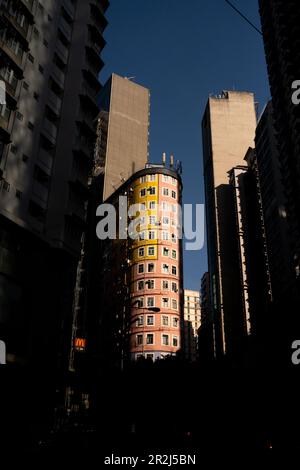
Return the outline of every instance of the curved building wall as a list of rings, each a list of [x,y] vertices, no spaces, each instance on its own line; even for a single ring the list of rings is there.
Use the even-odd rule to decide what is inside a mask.
[[[153,167],[148,172],[144,169],[143,174],[132,181],[131,188],[131,195],[129,204],[139,204],[140,211],[140,217],[144,217],[142,224],[138,229],[139,234],[137,239],[131,242],[131,288],[130,353],[132,359],[137,359],[142,356],[154,360],[170,355],[175,355],[181,347],[180,333],[181,321],[181,242],[178,238],[178,204],[181,200],[181,182],[178,178],[177,173],[168,171],[164,174],[161,169],[155,173]]]

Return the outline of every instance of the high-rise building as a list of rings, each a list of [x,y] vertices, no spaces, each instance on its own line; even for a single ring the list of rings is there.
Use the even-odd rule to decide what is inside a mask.
[[[97,96],[101,88],[97,77],[103,65],[100,53],[105,44],[103,34],[107,21],[104,15],[109,2],[104,0],[86,2],[67,0],[47,0],[40,2],[33,0],[0,0],[1,39],[0,44],[1,63],[0,77],[6,84],[6,104],[0,105],[1,154],[0,159],[1,179],[0,198],[0,335],[7,341],[8,361],[21,363],[32,362],[45,364],[45,353],[53,367],[57,367],[57,351],[61,346],[66,347],[66,342],[62,340],[60,333],[69,327],[77,263],[80,251],[80,241],[85,222],[85,206],[88,195],[88,177],[93,165],[96,121],[99,111]]]
[[[198,346],[198,329],[201,324],[200,292],[186,289],[184,291],[184,355],[186,360],[190,362],[194,362],[197,360]]]
[[[232,168],[243,163],[244,157],[249,147],[254,145],[254,140],[256,124],[256,114],[253,94],[246,92],[226,91],[218,96],[209,98],[202,122],[204,170],[209,272],[211,303],[213,311],[216,353],[217,357],[225,353],[232,357],[238,350],[240,341],[245,332],[241,314],[242,310],[241,298],[237,294],[240,280],[235,231],[235,217],[232,191],[228,179],[228,171]]]
[[[268,256],[267,252],[264,221],[262,206],[259,175],[255,150],[253,148],[249,148],[246,154],[245,159],[247,166],[237,166],[230,170],[229,175],[233,193],[236,225],[237,252],[240,268],[240,287],[236,295],[241,295],[244,330],[248,338],[251,336],[251,342],[254,343],[257,337],[262,337],[268,322],[268,314],[272,298],[272,292],[270,280]]]
[[[149,123],[150,103],[150,94],[148,89],[125,78],[113,74],[104,86],[99,96],[100,113],[99,120],[99,137],[98,154],[99,164],[103,166],[105,176],[103,194],[103,200],[105,200],[115,191],[133,174],[143,168],[148,160]]]
[[[101,306],[98,311],[100,326],[99,340],[100,356],[105,364],[121,368],[126,360],[136,360],[143,357],[154,361],[170,355],[176,355],[181,347],[181,334],[183,310],[182,267],[182,253],[180,233],[180,210],[182,185],[179,170],[167,168],[165,164],[147,164],[145,168],[135,173],[106,200],[116,208],[118,225],[116,239],[103,240],[102,251],[102,276],[99,295]],[[122,232],[129,236],[120,237],[118,231],[121,223],[127,222],[127,209],[135,204],[140,218],[140,223],[134,236],[131,228]],[[120,206],[120,195],[127,198]]]
[[[201,364],[211,361],[215,358],[215,343],[214,326],[212,312],[210,290],[210,277],[208,272],[205,272],[202,277],[201,280],[200,296],[201,302],[200,300],[201,313],[200,326],[198,330],[198,352],[199,360]]]
[[[77,337],[88,338],[86,352],[91,369],[95,370],[99,361],[93,362],[99,345],[98,335],[99,311],[99,288],[103,274],[103,262],[100,254],[102,247],[101,241],[96,237],[96,228],[97,222],[96,211],[98,206],[109,198],[138,170],[144,169],[148,159],[149,98],[150,94],[148,89],[125,78],[112,74],[98,96],[99,109],[94,167],[90,181],[90,190],[87,211],[87,224],[82,245],[81,260],[76,283],[75,296],[73,307],[73,340],[70,364],[71,369],[76,369],[76,356],[78,356],[74,341]],[[110,259],[116,255],[112,252]]]
[[[278,160],[283,187],[284,205],[280,217],[285,219],[288,227],[288,245],[289,253],[287,258],[292,264],[292,276],[288,275],[288,290],[283,295],[280,301],[282,309],[290,304],[289,315],[290,320],[293,316],[293,312],[299,312],[300,252],[300,143],[299,126],[300,106],[294,103],[292,96],[295,90],[293,82],[299,80],[300,74],[300,66],[298,41],[300,30],[299,26],[300,14],[300,4],[295,1],[284,2],[279,0],[259,0],[263,36],[272,98],[274,127],[277,134]],[[283,285],[287,287],[287,283],[283,279]]]
[[[272,101],[269,101],[262,113],[258,122],[255,139],[256,157],[259,180],[259,187],[260,191],[266,241],[268,260],[272,290],[272,295],[274,302],[286,297],[291,290],[293,282],[293,262],[289,248],[288,233],[288,225],[286,215],[286,205],[287,203],[282,182],[277,140],[274,125],[274,119]]]

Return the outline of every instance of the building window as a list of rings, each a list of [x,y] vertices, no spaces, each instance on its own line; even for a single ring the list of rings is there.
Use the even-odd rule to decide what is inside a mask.
[[[137,318],[136,325],[138,327],[142,327],[144,322],[144,318],[143,315],[141,315]]]
[[[177,259],[177,254],[176,250],[172,250],[172,257],[173,259]]]
[[[145,183],[146,181],[146,176],[142,176],[140,179],[141,184],[142,183]]]
[[[172,212],[175,213],[176,213],[176,205],[172,204]]]
[[[154,256],[155,254],[155,249],[152,245],[151,247],[148,247],[148,256]]]
[[[177,182],[176,178],[172,177],[172,184],[175,185],[176,185],[176,180]]]
[[[138,235],[139,240],[141,241],[145,240],[145,231],[140,231]]]
[[[169,206],[169,204],[167,202],[163,201],[162,204],[162,208],[163,212],[168,212],[170,211]]]
[[[163,269],[161,270],[165,273],[169,273],[169,265],[167,264],[163,264],[162,267]]]
[[[176,235],[173,233],[172,232],[171,239],[172,237],[172,242],[175,243],[176,243],[177,239],[176,240]]]
[[[151,225],[155,225],[156,223],[156,216],[150,216],[149,219],[149,224]]]
[[[172,266],[172,275],[177,275],[177,270],[176,266]]]
[[[154,272],[154,267],[155,267],[154,263],[148,263],[147,270],[148,273]]]
[[[35,92],[34,93],[34,99],[37,101],[39,101],[39,94]]]
[[[172,291],[176,293],[177,291],[178,293],[177,283],[173,282],[172,283]]]
[[[140,197],[145,197],[146,195],[146,189],[144,188],[140,190]]]
[[[146,354],[146,358],[147,360],[151,360],[153,363],[154,358],[154,354],[148,354],[150,353]]]
[[[149,231],[148,232],[148,238],[149,240],[153,240],[157,238],[156,237],[155,231],[151,230]]]
[[[151,174],[149,175],[148,176],[150,182],[156,181],[156,175],[155,174]]]
[[[144,306],[144,299],[145,298],[141,297],[137,300],[137,307],[139,308],[143,308]]]
[[[11,145],[10,151],[12,152],[10,153],[16,154],[18,150],[18,147],[15,145]]]
[[[33,131],[34,127],[33,123],[29,121],[28,124],[28,129],[32,131]]]
[[[137,340],[137,345],[142,345],[143,343],[143,335],[141,334],[139,334],[136,336]]]
[[[169,232],[163,231],[162,234],[162,239],[166,241],[169,240]]]
[[[155,210],[156,206],[156,202],[154,201],[150,201],[149,206],[149,210]]]
[[[169,282],[167,280],[163,280],[162,282],[162,286],[163,290],[169,290]]]
[[[168,257],[169,257],[169,252],[170,252],[168,248],[164,247],[163,246],[162,252],[163,256]]]
[[[138,267],[138,272],[139,274],[144,273],[144,264],[139,264]]]
[[[156,188],[152,186],[148,188],[148,189],[150,195],[155,195],[156,193]]]
[[[163,196],[169,196],[169,189],[167,188],[163,188]]]
[[[144,257],[145,254],[144,249],[145,248],[139,248],[138,252],[138,256],[140,257]]]
[[[162,223],[163,225],[167,225],[168,226],[170,221],[169,218],[169,217],[164,216],[162,219]]]
[[[170,345],[169,344],[169,335],[165,334],[163,334],[162,337],[162,344],[166,346]]]
[[[172,299],[172,309],[177,310],[177,300],[176,299]]]
[[[148,280],[144,283],[147,284],[148,289],[154,289],[155,285],[154,280]]]
[[[173,317],[173,327],[177,328],[179,325],[179,319],[177,317]]]
[[[43,66],[39,65],[39,72],[42,74],[44,74],[44,70]]]
[[[165,315],[163,315],[162,318],[162,325],[165,326],[169,326],[169,317]]]
[[[140,203],[139,208],[140,212],[142,212],[146,210],[146,204],[144,203]]]
[[[17,119],[21,121],[23,121],[24,117],[20,112],[17,112],[16,115]]]
[[[2,183],[2,189],[7,192],[11,191],[10,190],[10,185],[7,181],[3,180]]]
[[[175,199],[176,199],[176,193],[173,189],[172,191],[171,195],[172,193],[172,198]]]
[[[144,281],[138,281],[138,290],[144,290]]]
[[[162,300],[162,307],[165,308],[169,308],[169,298],[167,298],[163,297]]]
[[[154,335],[152,334],[147,334],[146,341],[147,344],[149,345],[153,345],[154,343]]]
[[[174,347],[178,347],[178,337],[177,336],[173,336],[173,345]]]
[[[169,180],[169,176],[167,175],[163,175],[163,180],[164,182],[168,182]]]
[[[153,326],[154,324],[154,316],[152,315],[147,315],[147,326]]]
[[[155,306],[154,297],[148,297],[147,300],[147,307],[150,308],[154,307]]]

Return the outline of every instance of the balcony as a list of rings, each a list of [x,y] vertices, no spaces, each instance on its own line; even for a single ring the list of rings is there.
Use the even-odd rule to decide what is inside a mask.
[[[14,102],[16,105],[16,92],[18,84],[18,82],[17,78],[13,76],[12,78],[5,76],[1,75],[1,72],[0,74],[0,80],[3,80],[5,83],[6,92]]]
[[[2,14],[6,19],[17,31],[21,36],[22,40],[27,42],[26,43],[26,44],[28,48],[28,44],[27,37],[29,28],[28,24],[24,27],[21,26],[13,15],[12,15],[2,7],[1,6]]]
[[[86,172],[81,171],[77,168],[73,167],[71,174],[71,181],[74,183],[78,182],[84,186],[86,189],[88,186],[88,173]]]
[[[38,158],[38,162],[39,160],[42,164],[47,174],[50,174],[53,164],[53,156],[48,152],[42,148],[39,149]]]
[[[80,223],[85,223],[86,219],[86,210],[84,206],[78,202],[77,202],[70,200],[69,199],[68,206],[68,215],[69,215],[78,219]]]
[[[34,0],[20,0],[20,1],[24,8],[25,7],[28,19],[32,25],[34,22],[34,14],[33,10],[34,4]]]
[[[57,127],[51,122],[46,118],[45,117],[44,122],[43,130],[46,134],[46,135],[50,141],[54,144],[56,143],[57,133]]]
[[[56,51],[60,57],[63,62],[66,63],[67,63],[69,54],[69,52],[68,48],[64,46],[60,40],[57,40],[56,47]]]
[[[91,142],[85,140],[78,137],[75,141],[74,146],[74,150],[89,160],[93,161],[94,155],[94,145],[91,144]]]
[[[41,204],[45,209],[48,198],[48,189],[37,181],[34,181],[33,183],[32,190],[32,194],[36,197],[37,197],[39,201],[41,201],[45,204]]]
[[[71,18],[74,19],[75,12],[75,8],[73,4],[69,1],[71,0],[63,0],[62,5],[65,9]]]
[[[60,19],[59,26],[62,32],[66,37],[69,40],[67,41],[71,41],[72,33],[72,26],[69,24],[67,22],[62,16]]]
[[[14,51],[8,46],[6,42],[1,39],[0,40],[0,47],[5,53],[14,63],[18,68],[19,73],[21,76],[22,72],[22,62],[23,54],[21,55],[16,55]]]
[[[65,78],[65,74],[55,65],[53,65],[52,68],[52,73],[53,77],[59,86],[63,89],[64,89]]]
[[[108,23],[104,13],[108,6],[108,1],[107,3],[106,1],[107,5],[103,6],[99,0],[90,0],[90,2],[96,15],[103,21],[103,28],[104,30]]]
[[[49,90],[48,95],[48,102],[51,107],[55,113],[56,115],[60,115],[60,113],[62,105],[62,101],[53,91]]]

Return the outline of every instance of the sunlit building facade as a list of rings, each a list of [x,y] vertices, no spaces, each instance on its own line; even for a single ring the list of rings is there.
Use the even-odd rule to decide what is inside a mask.
[[[112,203],[117,209],[119,224],[123,214],[120,219],[119,196],[127,196],[127,208],[134,206],[139,222],[135,230],[129,225],[127,239],[103,240],[103,271],[102,286],[109,286],[102,294],[104,308],[101,315],[102,330],[100,335],[113,339],[105,341],[106,347],[103,355],[109,351],[110,359],[115,358],[113,362],[115,366],[126,360],[137,360],[143,357],[153,361],[178,354],[181,348],[181,332],[183,316],[182,261],[182,248],[180,216],[180,209],[182,185],[179,172],[164,165],[155,165],[147,164],[146,168],[136,173],[113,194],[107,201]]]

